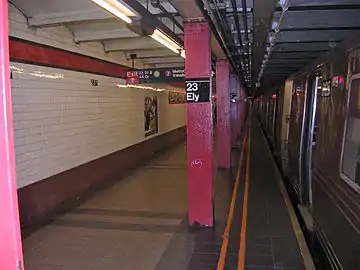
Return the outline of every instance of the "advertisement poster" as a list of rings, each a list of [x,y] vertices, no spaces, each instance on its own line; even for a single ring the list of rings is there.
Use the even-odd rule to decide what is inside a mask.
[[[144,108],[145,128],[145,137],[158,133],[158,104],[157,97],[155,96],[146,96],[145,99]]]
[[[182,92],[169,91],[168,95],[169,99],[169,104],[184,104],[186,99],[185,98],[185,94],[186,93]]]

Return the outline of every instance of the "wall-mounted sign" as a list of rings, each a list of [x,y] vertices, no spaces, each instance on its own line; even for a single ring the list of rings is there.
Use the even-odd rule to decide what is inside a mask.
[[[236,93],[230,93],[230,102],[232,103],[236,103],[237,97]]]
[[[92,86],[98,86],[98,80],[92,79],[91,78],[91,82]]]
[[[169,91],[169,104],[181,104],[185,103],[185,92],[181,92]]]
[[[150,69],[138,70],[128,71],[127,74],[127,84],[133,84],[154,83],[160,83],[177,82],[181,82],[185,81],[185,72],[184,68],[163,68],[159,69]]]
[[[208,78],[204,78],[202,79],[187,79],[185,83],[186,85],[186,102],[191,103],[210,102],[210,79]]]
[[[329,97],[331,94],[331,80],[326,80],[328,81],[324,81],[321,87],[320,96],[323,97]],[[337,83],[337,85],[336,88],[338,85]]]
[[[332,80],[332,86],[334,87],[338,87],[339,81],[339,76],[334,76]]]

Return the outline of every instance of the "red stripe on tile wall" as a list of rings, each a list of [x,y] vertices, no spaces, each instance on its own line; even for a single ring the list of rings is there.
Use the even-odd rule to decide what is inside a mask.
[[[11,37],[9,42],[10,48],[10,60],[16,62],[22,62],[32,64],[72,70],[97,74],[122,78],[126,78],[126,73],[127,67],[114,63],[103,60],[80,54],[45,45]]]

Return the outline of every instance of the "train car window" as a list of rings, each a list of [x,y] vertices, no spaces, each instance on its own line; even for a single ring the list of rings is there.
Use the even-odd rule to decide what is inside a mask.
[[[350,86],[350,91],[348,99],[348,113],[346,123],[346,127],[343,145],[342,154],[342,164],[341,173],[343,178],[347,181],[354,187],[360,191],[360,76],[356,76],[356,77],[352,79]]]

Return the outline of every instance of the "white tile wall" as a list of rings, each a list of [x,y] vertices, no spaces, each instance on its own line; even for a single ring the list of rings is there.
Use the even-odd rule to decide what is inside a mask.
[[[159,104],[159,135],[185,125],[185,105],[168,105],[168,93],[148,90],[129,88],[119,88],[116,84],[124,84],[124,80],[110,77],[19,63],[10,63],[13,71],[12,89],[13,114],[17,177],[19,188],[119,150],[145,140],[143,108],[145,95],[157,95]],[[98,79],[99,86],[92,86],[91,79]]]
[[[59,48],[82,54],[117,63],[128,66],[131,66],[131,61],[126,60],[125,56],[122,52],[106,53],[104,52],[103,47],[100,42],[89,42],[77,44],[73,42],[73,36],[70,30],[64,26],[37,28],[29,28],[27,25],[27,18],[15,7],[9,3],[9,32],[11,36],[35,42]],[[134,63],[136,68],[142,68],[143,64],[138,60]]]
[[[120,88],[116,84],[124,84],[124,80],[109,77],[18,63],[11,63],[13,72],[12,87],[13,111],[16,163],[18,184],[19,188],[30,184],[145,140],[143,111],[145,94],[153,94],[158,96],[159,104],[159,135],[185,125],[185,105],[168,105],[167,92],[158,92],[147,90]],[[104,53],[102,45],[98,42],[74,44],[72,33],[64,26],[50,27],[41,29],[29,28],[27,24],[27,20],[19,10],[10,4],[9,9],[9,24],[10,36],[48,45],[121,64],[130,65],[122,53]],[[99,86],[95,87],[91,85],[91,79],[99,80]],[[142,67],[140,62],[137,67]]]
[[[13,72],[12,93],[16,163],[18,186],[20,188],[48,177],[140,142],[146,139],[144,133],[144,97],[149,94],[158,96],[159,104],[159,131],[158,135],[185,125],[185,105],[169,105],[167,92],[122,88],[117,87],[117,84],[124,84],[124,80],[85,73],[18,63],[11,63]],[[105,54],[102,45],[97,42],[74,44],[71,32],[64,26],[37,29],[27,27],[27,20],[21,12],[13,6],[9,4],[9,21],[10,35],[27,40],[60,48],[71,51],[125,65],[129,65],[122,53]],[[99,80],[99,86],[95,87],[91,85],[91,79]]]

